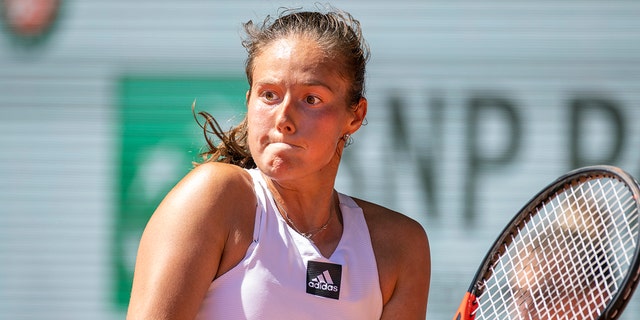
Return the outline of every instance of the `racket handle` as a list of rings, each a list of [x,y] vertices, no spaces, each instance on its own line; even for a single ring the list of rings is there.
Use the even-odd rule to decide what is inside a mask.
[[[477,302],[477,298],[471,292],[466,292],[464,297],[453,319],[454,320],[475,320],[475,312],[478,306]]]

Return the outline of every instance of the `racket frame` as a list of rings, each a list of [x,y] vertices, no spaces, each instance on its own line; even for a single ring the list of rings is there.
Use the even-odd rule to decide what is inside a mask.
[[[514,237],[534,215],[536,211],[548,202],[543,199],[549,199],[555,193],[564,188],[563,186],[572,181],[590,180],[595,176],[614,176],[625,183],[633,195],[637,210],[640,210],[640,188],[637,181],[629,174],[620,168],[609,165],[596,165],[575,169],[561,176],[540,191],[511,219],[494,242],[482,261],[481,266],[476,273],[453,319],[458,320],[473,320],[478,306],[477,298],[483,291],[482,287],[486,279],[490,277],[492,268],[502,255],[505,249],[512,241]],[[631,298],[640,279],[640,231],[636,238],[637,244],[627,273],[621,283],[623,287],[616,292],[612,300],[605,308],[598,320],[613,320],[619,317]]]

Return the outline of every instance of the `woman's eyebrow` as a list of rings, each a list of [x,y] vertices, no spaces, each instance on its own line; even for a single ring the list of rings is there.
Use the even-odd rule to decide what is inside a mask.
[[[334,93],[334,89],[328,84],[324,82],[316,80],[311,80],[303,83],[302,84],[302,85],[312,87],[321,87],[325,88],[331,92],[332,93]]]

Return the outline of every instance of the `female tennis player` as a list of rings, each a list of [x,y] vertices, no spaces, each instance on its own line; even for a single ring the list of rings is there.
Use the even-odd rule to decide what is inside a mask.
[[[145,228],[138,251],[128,319],[425,319],[430,279],[430,254],[427,236],[419,223],[399,213],[370,202],[350,197],[335,190],[334,186],[343,150],[365,119],[368,107],[364,92],[365,68],[369,53],[358,22],[348,13],[331,9],[327,12],[284,11],[276,18],[255,24],[251,21],[244,24],[246,35],[243,44],[247,50],[246,73],[249,86],[246,117],[241,124],[227,132],[221,132],[214,118],[204,112],[204,127],[210,149],[205,160],[180,181],[159,205]],[[214,145],[211,131],[223,142]]]

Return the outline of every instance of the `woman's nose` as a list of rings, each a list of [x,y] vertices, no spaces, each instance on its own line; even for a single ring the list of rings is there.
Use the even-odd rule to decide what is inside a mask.
[[[296,106],[290,97],[286,97],[283,101],[278,107],[277,115],[276,120],[276,125],[279,131],[283,133],[291,134],[296,131],[294,120],[294,116]]]

